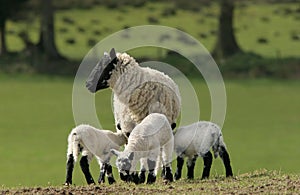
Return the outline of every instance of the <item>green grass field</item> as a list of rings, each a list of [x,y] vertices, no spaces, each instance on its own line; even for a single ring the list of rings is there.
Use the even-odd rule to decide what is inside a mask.
[[[0,74],[0,99],[1,103],[0,110],[0,163],[0,186],[4,187],[21,186],[37,186],[60,185],[64,182],[67,140],[68,134],[74,126],[72,111],[72,91],[73,79],[44,76],[5,75]],[[228,101],[226,118],[223,130],[224,137],[231,156],[234,173],[238,175],[260,169],[276,170],[285,173],[292,173],[299,174],[300,152],[299,148],[300,106],[299,102],[300,96],[299,81],[288,80],[225,80]],[[114,129],[113,118],[110,106],[110,90],[108,89],[96,95],[97,114],[103,127],[109,129]],[[204,82],[196,79],[191,79],[198,94],[201,108],[201,119],[208,120],[210,115],[210,98]],[[221,159],[214,160],[211,177],[224,175]],[[79,186],[86,183],[77,163],[74,174],[74,183]],[[94,178],[97,178],[99,169],[95,159],[92,164],[92,171]],[[201,168],[197,168],[196,177],[200,175],[202,170],[202,162],[200,158],[197,163]]]

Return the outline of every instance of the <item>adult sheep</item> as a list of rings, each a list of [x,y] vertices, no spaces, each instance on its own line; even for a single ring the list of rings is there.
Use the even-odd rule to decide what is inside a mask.
[[[109,162],[111,155],[110,149],[118,149],[128,141],[121,131],[116,133],[108,130],[100,130],[88,125],[79,125],[72,130],[68,137],[67,162],[67,171],[65,185],[69,185],[72,184],[72,176],[74,165],[78,158],[79,153],[81,152],[82,156],[80,161],[80,165],[85,177],[88,184],[95,184],[94,180],[89,170],[89,163],[94,156],[95,156],[100,166],[100,175],[97,183],[105,183],[105,173],[107,176],[109,184],[111,184],[115,182],[112,172],[112,168]]]
[[[172,130],[168,120],[165,115],[157,113],[152,113],[143,119],[133,130],[128,140],[128,144],[126,145],[124,151],[120,152],[114,149],[110,151],[117,156],[116,164],[120,174],[127,175],[131,175],[135,173],[136,169],[136,165],[138,161],[144,158],[148,159],[147,160],[148,166],[149,171],[147,181],[148,184],[155,182],[156,178],[155,167],[156,169],[157,160],[161,156],[164,169],[164,179],[171,182],[173,179],[171,167],[172,158],[172,154],[174,146],[174,139]]]
[[[149,113],[160,113],[165,115],[171,125],[173,130],[176,126],[176,120],[179,116],[181,105],[181,99],[178,87],[170,77],[163,73],[147,67],[140,67],[134,58],[125,53],[118,53],[116,54],[114,49],[112,49],[109,54],[105,52],[103,57],[92,71],[87,80],[86,86],[90,92],[94,93],[102,89],[110,87],[114,94],[114,109],[118,116],[118,120],[119,126],[126,135],[128,136],[136,124],[140,123]]]
[[[194,179],[194,167],[198,156],[202,157],[204,162],[204,166],[202,176],[202,180],[209,177],[212,161],[212,155],[209,148],[213,148],[215,159],[219,154],[222,159],[226,170],[226,177],[233,176],[232,169],[230,163],[230,159],[223,138],[220,127],[215,124],[211,122],[204,121],[200,121],[190,125],[178,128],[174,136],[174,148],[177,155],[177,168],[176,172],[174,176],[176,180],[181,179],[181,174],[182,168],[184,161],[184,157],[188,157],[187,166],[187,179]]]

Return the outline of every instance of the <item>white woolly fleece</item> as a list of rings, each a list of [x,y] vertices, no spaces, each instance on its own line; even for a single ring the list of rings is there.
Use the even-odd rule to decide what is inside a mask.
[[[133,152],[134,154],[134,159],[132,162],[132,170],[136,170],[135,169],[136,164],[140,159],[145,158],[155,161],[160,158],[160,153],[162,157],[162,162],[165,166],[170,164],[172,160],[172,154],[174,146],[174,138],[172,130],[170,125],[166,117],[162,114],[157,113],[153,113],[145,117],[144,120],[133,129],[128,140],[128,144],[125,147],[124,151],[119,154],[117,161],[118,163],[118,159],[122,159],[124,162],[128,158],[129,154]]]
[[[132,129],[125,127],[139,123],[150,113],[160,113],[165,115],[170,123],[175,123],[178,116],[179,116],[181,105],[181,96],[177,85],[170,77],[163,73],[153,69],[149,68],[140,67],[136,61],[126,53],[117,53],[118,63],[112,73],[111,77],[108,82],[114,93],[114,102],[115,118],[117,116],[122,128],[126,132],[131,132]],[[122,123],[129,123],[130,125],[123,124],[124,128],[122,127]],[[122,114],[118,114],[121,109]]]
[[[205,121],[200,121],[189,125],[178,128],[174,136],[174,147],[175,151],[178,156],[186,156],[191,158],[196,155],[202,156],[207,153],[212,146],[214,153],[215,157],[217,157],[219,150],[220,146],[226,147],[223,139],[220,127],[215,124],[211,122]]]
[[[149,115],[143,120],[143,121],[134,128],[129,137],[127,147],[126,145],[126,150],[135,151],[149,151],[160,147],[163,146],[169,142],[173,141],[173,133],[169,123],[165,116],[162,114],[157,113],[153,113]]]
[[[88,125],[83,124],[76,127],[72,130],[68,137],[68,146],[67,157],[72,153],[76,162],[80,151],[79,144],[83,147],[82,152],[84,154],[92,154],[96,156],[102,163],[108,161],[111,155],[110,149],[118,149],[126,143],[126,139],[122,133],[120,132],[115,133],[109,130],[100,130]]]

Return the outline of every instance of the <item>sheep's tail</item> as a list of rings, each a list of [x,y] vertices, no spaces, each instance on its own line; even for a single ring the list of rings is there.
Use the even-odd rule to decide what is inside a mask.
[[[76,132],[77,131],[72,131],[69,136],[68,139],[68,150],[67,154],[68,156],[72,154],[75,162],[77,161],[80,151],[80,141],[79,137]]]
[[[221,149],[222,147],[226,149],[226,146],[224,141],[223,138],[222,134],[220,134],[215,143],[212,147],[214,153],[214,157],[217,158],[219,155],[221,151]]]

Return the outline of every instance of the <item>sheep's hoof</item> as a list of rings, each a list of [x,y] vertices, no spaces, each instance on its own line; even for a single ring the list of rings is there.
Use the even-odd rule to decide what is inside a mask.
[[[208,176],[202,176],[201,180],[205,180],[209,178]],[[193,178],[187,178],[190,179],[195,179]]]
[[[65,186],[69,186],[73,183],[67,182],[65,182],[64,184]]]
[[[146,178],[145,179],[146,175],[145,177],[145,171],[141,171],[139,175],[139,184],[141,184],[145,182]]]
[[[174,178],[175,180],[179,180],[181,177],[181,175],[180,175],[176,173],[175,172]]]
[[[163,178],[165,182],[173,182],[173,176],[172,175],[170,176],[166,176],[166,178]]]
[[[162,177],[165,181],[166,180],[170,182],[173,182],[173,175],[171,171],[171,168],[169,167],[165,167],[164,176]]]
[[[108,177],[108,183],[111,184],[115,183],[116,182],[114,178],[110,177]]]
[[[170,181],[166,179],[164,179],[163,182],[164,184],[168,184],[172,182],[173,181]]]
[[[156,179],[156,176],[155,176],[151,174],[149,174],[147,180],[147,184],[151,184],[155,183]]]

